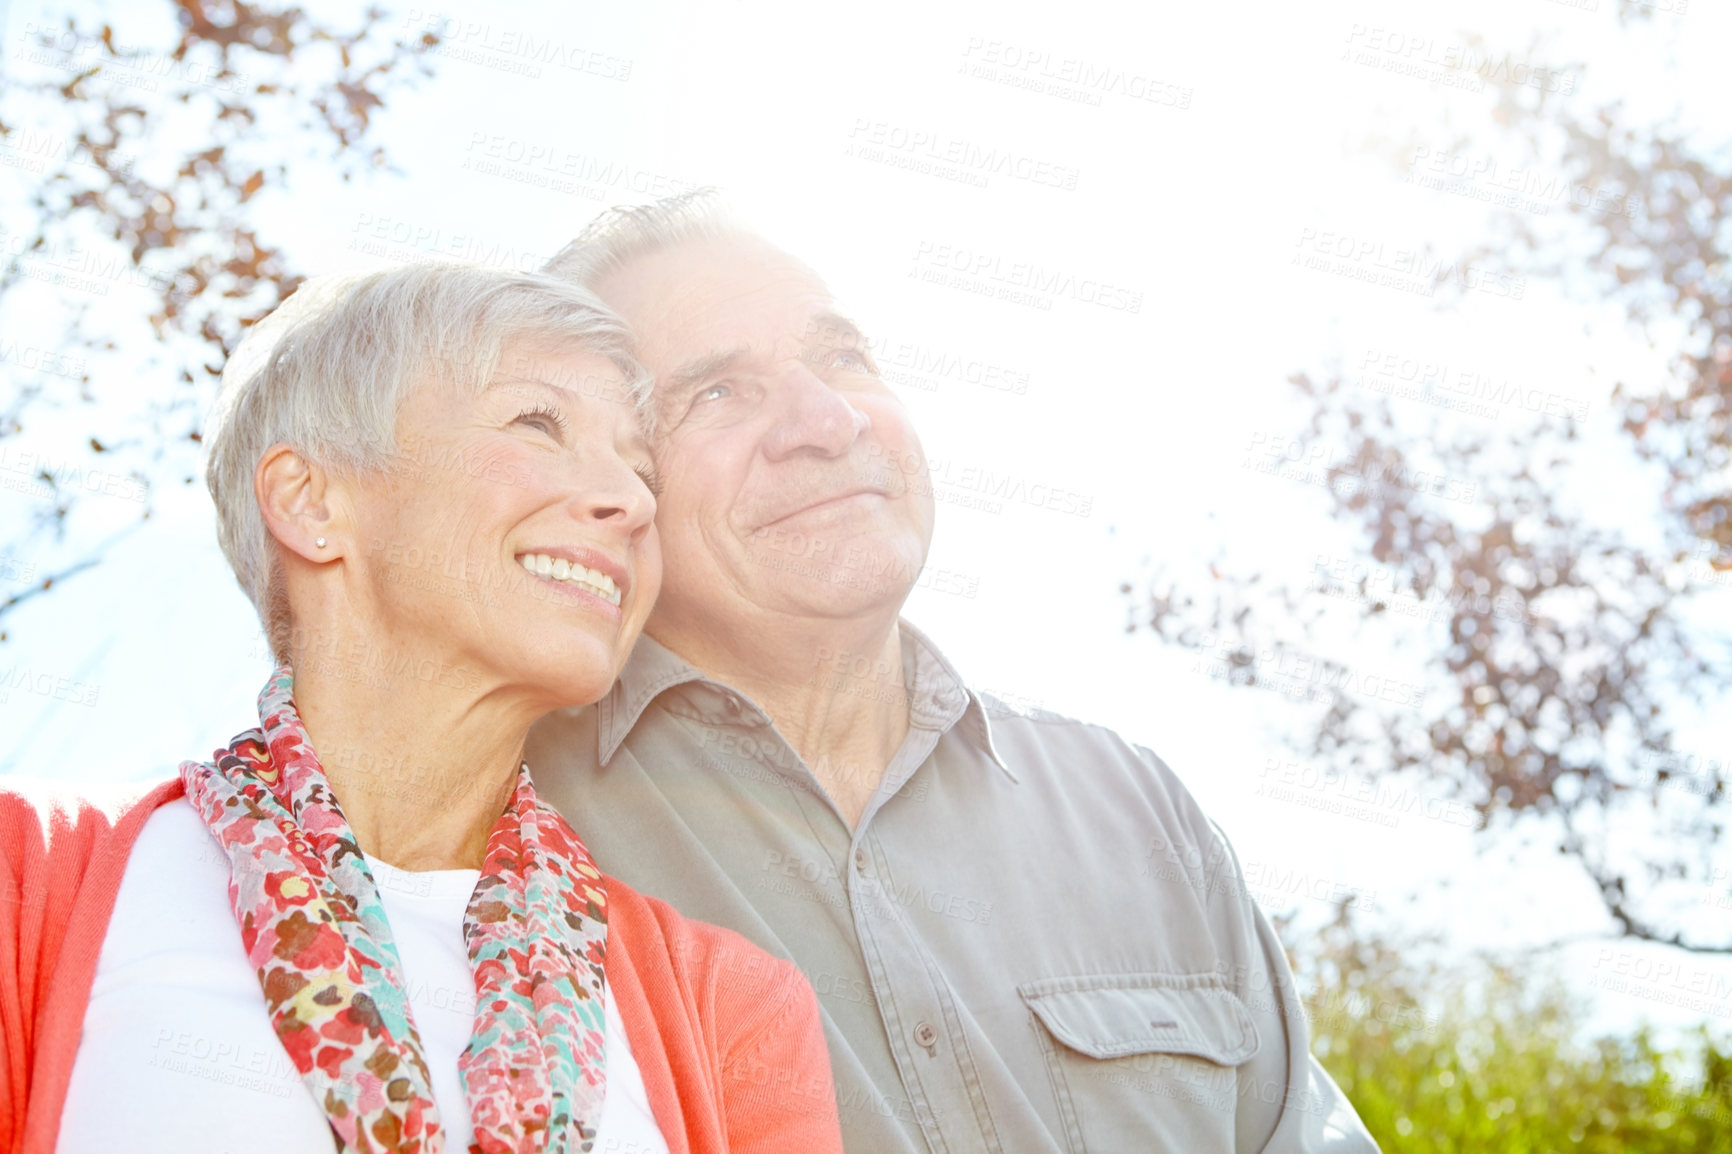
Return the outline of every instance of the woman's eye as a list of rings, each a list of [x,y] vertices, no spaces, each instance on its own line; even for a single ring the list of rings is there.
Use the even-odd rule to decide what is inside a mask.
[[[556,439],[560,438],[564,430],[566,422],[563,416],[551,408],[542,407],[522,412],[517,416],[516,422],[535,428]]]
[[[725,383],[717,383],[705,387],[696,394],[694,401],[698,403],[714,400],[721,400],[733,395],[733,389]]]

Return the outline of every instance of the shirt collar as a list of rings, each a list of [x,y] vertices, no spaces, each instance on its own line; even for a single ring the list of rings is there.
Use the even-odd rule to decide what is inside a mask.
[[[743,694],[709,677],[648,635],[640,637],[617,682],[597,704],[598,762],[606,766],[654,699],[663,692],[685,684],[699,683],[722,701],[732,722],[769,724],[768,716]],[[979,694],[966,686],[959,673],[924,634],[905,619],[900,622],[905,680],[908,689],[911,726],[944,732],[955,727],[983,750],[991,761],[1013,781],[1018,780],[996,751],[985,706]]]
[[[955,727],[977,744],[995,765],[1014,781],[1016,777],[1002,759],[995,747],[985,706],[978,692],[967,687],[960,674],[929,638],[904,618],[900,623],[905,679],[909,692],[911,725],[943,732]]]
[[[647,707],[660,693],[683,683],[707,680],[696,668],[645,634],[640,636],[619,677],[608,693],[598,702],[597,731],[599,763],[606,766]]]

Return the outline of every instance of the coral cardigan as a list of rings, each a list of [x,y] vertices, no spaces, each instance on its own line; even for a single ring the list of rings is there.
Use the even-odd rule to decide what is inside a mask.
[[[826,1046],[815,996],[799,970],[723,928],[685,919],[670,906],[606,877],[610,913],[606,973],[657,1122],[672,1154],[840,1154],[842,1146]],[[100,951],[131,848],[151,812],[185,796],[178,778],[131,800],[109,805],[66,794],[43,797],[0,787],[0,1128],[0,1154],[52,1154]]]

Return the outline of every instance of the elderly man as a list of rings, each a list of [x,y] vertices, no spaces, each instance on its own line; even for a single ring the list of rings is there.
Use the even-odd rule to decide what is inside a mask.
[[[1304,1013],[1277,938],[1247,893],[1233,852],[1166,764],[1106,730],[972,692],[928,639],[898,615],[927,555],[934,513],[920,442],[903,406],[878,376],[866,342],[811,269],[728,219],[705,193],[607,214],[550,262],[548,270],[587,285],[628,319],[655,380],[651,438],[663,484],[656,520],[667,570],[661,598],[619,683],[597,706],[554,714],[532,731],[527,757],[542,791],[623,881],[798,963],[820,993],[847,1146],[860,1153],[1374,1151],[1352,1107],[1308,1053]],[[785,1072],[756,1071],[769,1086]]]

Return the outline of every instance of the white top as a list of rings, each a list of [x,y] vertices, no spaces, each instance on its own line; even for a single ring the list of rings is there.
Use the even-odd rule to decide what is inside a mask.
[[[62,1116],[57,1149],[62,1154],[310,1154],[334,1148],[328,1121],[275,1036],[256,974],[247,960],[228,896],[230,862],[190,803],[179,801],[162,806],[148,818],[127,863],[98,964]],[[474,1134],[456,1063],[471,1036],[476,996],[460,927],[478,870],[409,872],[369,859],[404,969],[411,1009],[432,1077],[433,1095],[451,1154],[468,1150]],[[607,1090],[594,1149],[599,1154],[667,1154],[610,991],[606,1001]]]

